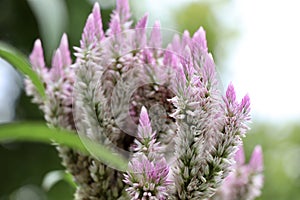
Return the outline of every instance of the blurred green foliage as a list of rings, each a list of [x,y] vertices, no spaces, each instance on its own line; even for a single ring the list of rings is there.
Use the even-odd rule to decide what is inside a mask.
[[[298,200],[300,196],[300,124],[288,124],[284,125],[274,124],[264,124],[254,123],[252,126],[253,128],[244,140],[245,150],[247,152],[248,158],[256,144],[261,144],[263,149],[265,169],[264,167],[265,182],[261,197],[257,200],[268,200],[272,199],[281,200]]]
[[[179,27],[179,32],[183,32],[185,30],[189,30],[191,34],[192,34],[198,30],[201,25],[206,31],[208,43],[208,48],[213,51],[215,50],[220,39],[219,34],[220,25],[216,17],[213,12],[211,4],[206,2],[202,2],[204,3],[195,3],[187,4],[183,7],[181,7],[178,11],[174,13],[175,17],[175,21],[176,21]]]
[[[217,15],[215,10],[222,9],[232,1],[230,0],[219,0],[215,1],[195,1],[191,3],[185,4],[173,12],[173,17],[179,29],[178,32],[184,32],[182,31],[187,30],[192,34],[198,30],[201,25],[205,29],[209,51],[213,54],[217,67],[224,67],[224,61],[228,55],[226,47],[229,41],[237,37],[239,31],[236,25],[233,29],[233,27],[229,27],[228,25],[224,25],[224,23]]]
[[[55,127],[49,128],[45,122],[23,122],[21,123],[14,123],[4,124],[0,126],[0,141],[8,141],[13,140],[20,141],[41,142],[50,144],[55,143],[68,147],[75,149],[80,152],[87,155],[91,155],[95,158],[109,164],[116,169],[125,170],[127,166],[128,161],[121,156],[117,154],[111,152],[107,147],[92,140],[85,136],[86,135],[76,134],[72,131],[65,130],[62,128],[56,129]]]
[[[0,145],[0,156],[1,160],[0,171],[0,175],[1,179],[0,184],[0,200],[15,200],[13,197],[22,187],[27,186],[31,186],[35,188],[39,188],[39,192],[50,198],[47,199],[60,200],[66,200],[73,196],[74,189],[67,183],[62,182],[47,193],[40,188],[43,179],[46,173],[50,171],[64,168],[60,164],[60,160],[54,147],[44,145],[35,143],[17,143],[7,143]]]
[[[23,52],[27,53],[31,50],[34,38],[37,38],[39,35],[37,23],[32,12],[30,10],[29,6],[25,0],[20,1],[18,0],[0,0],[0,40],[8,43],[16,47]]]

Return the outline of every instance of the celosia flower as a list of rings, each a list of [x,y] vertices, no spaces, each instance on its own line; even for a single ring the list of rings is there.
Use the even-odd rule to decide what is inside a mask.
[[[151,123],[146,109],[145,107],[142,107],[140,117],[138,129],[137,139],[135,139],[133,147],[133,151],[136,152],[142,153],[151,161],[155,160],[162,157],[162,155],[160,155],[162,152],[159,142],[156,141],[156,133],[152,131]]]
[[[187,32],[183,37],[181,44],[176,40],[172,45],[178,47],[174,50],[182,49],[181,54],[185,54],[191,60],[185,60],[177,66],[178,72],[176,83],[177,87],[175,97],[171,100],[177,109],[173,115],[176,119],[178,130],[176,138],[175,154],[178,158],[174,167],[174,180],[176,184],[176,190],[175,197],[179,199],[192,199],[197,198],[204,199],[209,197],[215,193],[216,189],[220,186],[221,182],[229,173],[231,164],[233,163],[233,156],[237,147],[241,142],[240,137],[244,136],[247,127],[245,124],[249,118],[249,98],[246,94],[241,103],[236,102],[235,92],[232,84],[229,85],[225,97],[221,98],[220,92],[218,86],[214,64],[211,56],[207,51],[204,31],[200,28],[191,39]],[[185,44],[185,48],[179,47]]]
[[[160,151],[160,144],[156,142],[155,135],[152,131],[151,124],[145,107],[142,107],[140,117],[138,129],[138,136],[135,142],[136,146],[134,149],[135,152],[132,159],[129,164],[128,172],[124,175],[125,177],[124,182],[129,186],[126,190],[131,198],[132,199],[137,200],[141,199],[146,200],[151,199],[155,200],[156,199],[162,200],[167,199],[170,181],[167,180],[169,169],[165,159]]]
[[[33,102],[40,104],[40,108],[44,111],[46,120],[51,126],[65,128],[70,129],[75,126],[72,117],[72,94],[74,79],[74,73],[71,68],[71,60],[67,37],[65,34],[62,37],[59,48],[56,50],[52,59],[52,66],[49,70],[45,64],[43,53],[42,45],[40,40],[37,40],[34,45],[34,48],[30,56],[30,60],[32,65],[33,70],[35,70],[40,77],[46,87],[46,91],[47,99],[42,99],[29,79],[26,80],[26,91],[28,95],[32,95],[34,97]]]
[[[108,30],[103,30],[99,3],[95,4],[92,12],[86,21],[79,47],[75,47],[76,62],[72,65],[66,36],[64,34],[60,46],[54,55],[51,70],[45,67],[41,43],[37,40],[30,58],[33,68],[43,81],[46,88],[46,99],[41,99],[31,82],[27,80],[27,92],[45,113],[45,118],[50,126],[73,130],[111,148],[115,151],[132,157],[123,182],[123,173],[104,164],[89,156],[84,156],[71,149],[59,147],[60,154],[67,169],[73,175],[78,186],[75,196],[76,199],[125,199],[129,197],[136,199],[206,199],[211,197],[232,170],[235,153],[248,128],[247,123],[250,119],[250,101],[247,95],[238,103],[233,86],[229,85],[224,98],[218,87],[214,62],[212,56],[208,51],[205,33],[202,27],[192,36],[186,30],[181,37],[175,34],[173,41],[163,50],[159,21],[155,23],[148,38],[147,29],[148,14],[144,16],[133,26],[128,0],[117,0],[117,7],[112,13]],[[250,162],[253,169],[260,169],[260,159],[259,154]]]
[[[240,146],[235,156],[236,163],[233,165],[234,169],[225,180],[221,187],[220,187],[215,195],[210,199],[217,200],[240,200],[238,199],[252,200],[261,195],[261,189],[263,185],[263,174],[262,176],[263,168],[263,163],[262,150],[260,146],[256,146],[253,152],[249,163],[247,165],[245,162],[245,157],[243,149],[243,146]]]

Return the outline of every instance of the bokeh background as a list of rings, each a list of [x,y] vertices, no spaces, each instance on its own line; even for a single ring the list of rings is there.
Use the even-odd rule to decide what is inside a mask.
[[[209,49],[214,56],[221,80],[224,87],[230,82],[234,83],[240,99],[244,94],[249,93],[252,103],[252,117],[251,130],[244,140],[246,151],[248,157],[256,144],[262,145],[264,153],[265,175],[265,183],[260,200],[296,200],[300,198],[300,84],[300,62],[299,58],[300,36],[299,20],[300,16],[300,4],[295,0],[197,0],[130,0],[131,8],[134,19],[138,19],[145,12],[149,13],[149,26],[153,24],[156,19],[160,20],[162,27],[182,32],[186,29],[192,33],[202,26],[206,29]],[[0,0],[0,40],[10,44],[21,50],[24,54],[29,55],[35,39],[41,37],[45,50],[46,59],[49,64],[54,50],[58,45],[62,33],[66,32],[69,38],[70,46],[78,46],[84,24],[95,0]],[[49,172],[54,172],[50,177],[54,177],[63,170],[56,152],[55,147],[37,143],[6,142],[0,144],[0,200],[38,200],[42,199],[65,200],[72,199],[74,188],[68,181],[60,180],[49,189],[46,183],[49,177]],[[29,120],[43,120],[42,114],[24,93],[23,89],[22,76],[0,58],[0,123]],[[115,5],[114,0],[99,0],[105,29],[107,26],[110,13]]]

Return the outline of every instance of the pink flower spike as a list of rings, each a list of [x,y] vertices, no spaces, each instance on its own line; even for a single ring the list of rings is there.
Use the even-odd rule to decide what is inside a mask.
[[[235,103],[236,99],[236,95],[233,84],[231,82],[228,86],[226,93],[226,97],[229,102]]]
[[[34,44],[34,47],[32,53],[30,55],[30,61],[34,70],[38,71],[39,74],[43,69],[47,68],[45,66],[45,64],[43,50],[42,45],[40,39],[37,39]]]
[[[169,49],[171,49],[170,44],[165,52],[163,59],[163,64],[166,65],[171,65],[172,58],[172,54],[173,54],[171,50]]]
[[[81,48],[88,48],[89,45],[93,43],[94,37],[94,18],[92,14],[89,15],[87,20],[82,34],[82,38],[80,42],[81,46]]]
[[[180,52],[182,48],[181,45],[181,40],[179,35],[177,34],[175,35],[174,35],[171,45],[172,48],[170,49],[178,53],[182,53]]]
[[[235,158],[236,164],[240,166],[244,164],[245,162],[245,157],[243,145],[240,145],[238,148],[237,153],[236,151]]]
[[[152,29],[150,37],[149,46],[149,47],[154,48],[160,48],[162,45],[162,36],[160,30],[160,22],[158,21],[156,21]]]
[[[155,66],[155,58],[154,60],[153,55],[151,51],[147,48],[145,48],[142,53],[143,57],[143,59],[144,63],[145,63]]]
[[[148,13],[147,13],[137,22],[136,27],[136,29],[145,29],[148,21]]]
[[[98,3],[95,3],[92,13],[89,15],[84,28],[82,36],[81,44],[81,48],[87,48],[90,46],[88,45],[94,44],[97,42],[98,42],[103,39],[104,36],[102,22],[100,10],[100,7]]]
[[[108,31],[108,35],[112,36],[115,35],[119,34],[121,32],[121,28],[120,19],[118,15],[113,15],[113,17],[111,19],[109,26],[110,27]]]
[[[143,127],[151,126],[149,118],[147,111],[147,109],[143,106],[141,110],[139,123],[141,123],[139,124]]]
[[[249,164],[249,165],[251,168],[253,170],[257,172],[262,172],[263,170],[263,155],[261,146],[257,145],[253,151]]]
[[[204,27],[200,27],[197,31],[198,32],[195,32],[192,39],[193,39],[193,43],[194,42],[196,47],[201,49],[202,50],[206,52],[208,51],[207,45],[206,34],[203,28]]]
[[[62,55],[60,49],[57,49],[54,56],[53,55],[52,62],[52,67],[50,71],[52,81],[54,82],[58,80],[62,77],[63,73],[63,66]]]
[[[183,50],[184,50],[186,46],[190,44],[191,40],[190,34],[189,31],[185,30],[182,36],[182,46]]]
[[[122,24],[126,22],[130,17],[131,16],[130,11],[129,3],[128,0],[117,0],[116,8],[116,12],[119,14],[120,20]]]
[[[170,63],[173,68],[173,69],[178,70],[179,66],[179,61],[178,57],[174,54],[171,54],[171,59]]]
[[[72,62],[70,55],[68,40],[67,35],[64,33],[61,40],[59,48],[61,54],[62,66],[65,67],[70,66]]]
[[[94,31],[95,37],[96,37],[99,42],[104,36],[102,21],[100,9],[100,7],[97,1],[94,5],[92,13],[93,13],[94,25]]]
[[[139,47],[140,48],[145,46],[147,38],[146,37],[146,30],[145,30],[147,25],[148,19],[148,13],[146,13],[137,23],[135,30],[136,30],[136,40],[138,44],[137,43],[137,47]]]
[[[216,83],[217,79],[216,81],[215,74],[215,64],[213,59],[211,55],[207,53],[205,53],[205,59],[203,69],[203,77],[204,81],[208,82],[212,82],[210,83],[212,84]]]
[[[240,110],[246,112],[244,113],[248,113],[250,110],[250,98],[248,94],[244,96],[241,102],[240,106]]]

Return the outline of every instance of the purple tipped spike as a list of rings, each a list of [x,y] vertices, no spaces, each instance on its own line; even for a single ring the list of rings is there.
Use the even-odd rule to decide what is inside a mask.
[[[30,61],[32,65],[33,69],[37,70],[38,71],[43,71],[41,70],[45,69],[45,64],[43,50],[42,45],[40,39],[37,39],[34,44],[34,47],[32,52],[30,56]]]
[[[81,48],[88,48],[89,45],[93,43],[94,37],[94,18],[92,14],[89,15],[87,20],[82,34],[82,38],[80,42],[81,44]]]
[[[72,61],[71,59],[69,47],[67,35],[65,34],[63,34],[60,44],[59,49],[61,54],[61,58],[63,67],[67,67],[67,66],[71,65]]]
[[[55,53],[52,60],[52,67],[50,71],[51,75],[51,77],[54,82],[58,80],[62,77],[63,73],[63,67],[62,54],[59,48]]]
[[[139,123],[140,123],[141,126],[151,126],[148,114],[147,109],[143,106],[141,110]]]
[[[146,28],[148,20],[148,14],[146,13],[138,22],[135,29],[136,31],[136,40],[138,44],[136,45],[140,48],[144,47],[145,46],[147,41],[146,34]]]
[[[136,27],[136,29],[145,29],[147,25],[148,19],[148,13],[147,13],[137,22]]]
[[[227,90],[226,91],[226,97],[229,103],[230,102],[235,103],[236,101],[236,95],[233,84],[231,82],[228,86]]]
[[[100,11],[100,7],[98,3],[95,3],[94,7],[93,8],[93,12],[89,15],[84,28],[82,36],[81,44],[81,48],[88,48],[90,44],[94,44],[102,40],[104,36],[102,25],[102,20]]]
[[[110,29],[108,31],[108,35],[112,36],[121,33],[121,28],[120,19],[118,15],[114,15],[111,20],[109,25]]]
[[[250,99],[249,95],[245,95],[241,102],[240,106],[240,110],[244,112],[246,114],[248,114],[250,111]]]
[[[189,31],[185,30],[183,33],[182,38],[182,49],[184,50],[186,46],[190,45],[191,39]]]
[[[152,31],[150,36],[149,47],[154,48],[161,48],[162,44],[162,38],[160,30],[160,22],[158,21],[156,21],[152,29]]]
[[[250,163],[249,164],[252,169],[257,172],[262,172],[263,170],[263,157],[262,150],[261,146],[257,145],[253,151],[250,161]]]
[[[121,23],[123,24],[124,23],[131,17],[129,4],[128,0],[117,0],[116,8],[116,12],[119,14]]]
[[[100,7],[98,3],[96,2],[93,8],[92,15],[93,13],[94,25],[94,34],[95,36],[98,40],[99,42],[104,36],[103,28],[102,24],[102,20],[101,16]]]
[[[235,155],[235,160],[237,165],[243,165],[245,162],[245,157],[243,145],[239,146],[238,150]]]
[[[206,34],[203,28],[204,27],[200,27],[194,34],[192,39],[195,44],[194,44],[196,48],[198,48],[205,52],[207,52],[208,49],[207,46]]]

